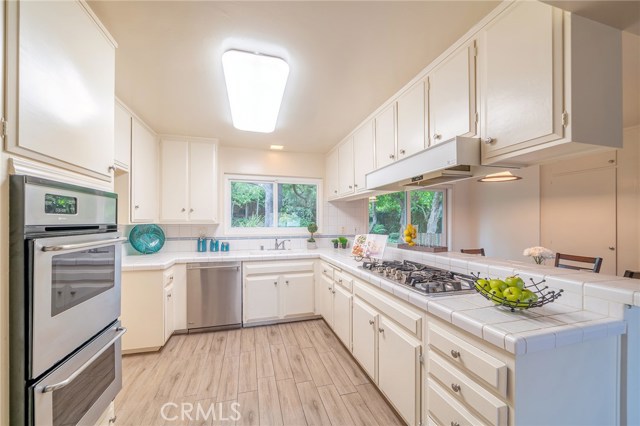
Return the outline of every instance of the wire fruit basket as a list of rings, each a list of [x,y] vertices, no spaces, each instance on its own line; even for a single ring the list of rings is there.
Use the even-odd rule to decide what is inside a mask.
[[[549,290],[549,286],[541,286],[545,283],[545,279],[537,283],[530,277],[531,284],[525,285],[523,280],[518,277],[508,277],[507,280],[514,278],[516,283],[519,279],[520,284],[516,286],[504,287],[507,283],[501,280],[494,280],[486,278],[480,278],[480,274],[471,274],[475,277],[474,287],[476,291],[488,300],[492,301],[494,304],[508,308],[513,312],[517,309],[526,309],[540,307],[553,302],[561,296],[564,290]],[[514,287],[518,290],[512,290],[505,296],[503,292]],[[493,288],[490,284],[494,284]]]

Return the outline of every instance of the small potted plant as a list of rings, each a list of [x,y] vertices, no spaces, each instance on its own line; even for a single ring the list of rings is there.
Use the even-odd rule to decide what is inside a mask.
[[[341,248],[346,249],[347,247],[347,243],[348,241],[346,237],[339,237],[338,240],[340,244]]]
[[[316,249],[317,247],[316,241],[313,236],[316,231],[317,233],[318,227],[316,223],[310,223],[307,228],[311,235],[307,240],[307,249]]]
[[[339,240],[337,239],[332,239],[331,241],[333,244],[334,249],[340,248],[339,247]]]

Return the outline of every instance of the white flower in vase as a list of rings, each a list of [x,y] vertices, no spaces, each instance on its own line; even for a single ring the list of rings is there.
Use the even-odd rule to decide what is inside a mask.
[[[555,257],[555,253],[547,248],[539,246],[534,246],[536,247],[531,247],[524,250],[523,255],[526,256],[532,257],[536,264],[543,264],[546,259],[550,259]]]

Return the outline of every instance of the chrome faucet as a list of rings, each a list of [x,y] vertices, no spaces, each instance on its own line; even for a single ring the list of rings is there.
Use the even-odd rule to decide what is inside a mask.
[[[283,240],[279,242],[277,237],[276,239],[275,237],[275,250],[284,250],[286,249],[285,244],[286,242],[290,242],[290,240]]]

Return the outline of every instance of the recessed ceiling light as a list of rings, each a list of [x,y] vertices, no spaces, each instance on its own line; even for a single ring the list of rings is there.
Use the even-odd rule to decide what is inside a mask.
[[[256,53],[252,53],[236,50],[229,50],[222,55],[222,62],[233,123],[234,127],[240,130],[265,133],[270,133],[274,131],[289,72],[289,66],[283,59]]]
[[[504,171],[506,172],[501,172],[497,173],[489,174],[482,178],[477,181],[481,182],[505,182],[518,180],[522,179],[521,177],[514,175],[509,171]]]
[[[284,146],[282,145],[270,145],[270,149],[273,150],[283,150]]]

